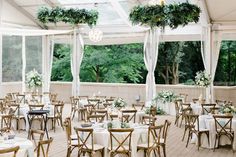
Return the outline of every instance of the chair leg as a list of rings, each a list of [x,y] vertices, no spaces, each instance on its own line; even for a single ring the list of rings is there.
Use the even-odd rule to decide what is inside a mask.
[[[166,149],[165,145],[166,144],[162,145],[163,153],[164,157],[166,157]]]
[[[189,141],[192,133],[189,131],[187,142],[186,147],[187,149]]]
[[[67,150],[67,157],[70,157],[71,155],[71,147],[68,147]]]
[[[182,116],[181,117],[180,127],[179,125],[180,129],[181,128],[184,117]]]
[[[196,135],[199,137],[197,137],[198,139],[198,150],[199,152],[199,148],[201,145],[201,134]]]
[[[182,140],[183,142],[187,131],[187,127],[185,126],[184,134],[182,138]]]

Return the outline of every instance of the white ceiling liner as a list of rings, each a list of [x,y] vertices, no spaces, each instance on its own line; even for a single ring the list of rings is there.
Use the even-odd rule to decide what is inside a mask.
[[[73,30],[38,30],[24,29],[8,28],[1,28],[0,26],[0,34],[7,35],[25,36],[39,36],[50,35],[67,34],[73,32]]]

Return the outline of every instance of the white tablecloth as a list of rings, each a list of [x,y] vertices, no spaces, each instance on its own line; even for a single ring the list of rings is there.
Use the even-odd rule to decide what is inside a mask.
[[[170,115],[176,115],[175,106],[175,104],[173,102],[167,103],[158,102],[157,104],[157,108],[158,107],[164,110],[165,112],[166,113]]]
[[[137,145],[143,143],[147,143],[148,126],[141,126],[137,124],[133,124],[136,126],[133,126],[134,130],[132,134],[131,141],[132,157],[142,157],[143,155],[143,151],[139,151],[137,154]],[[109,148],[110,144],[110,135],[107,129],[102,128],[98,128],[97,126],[95,127],[94,128],[94,143],[97,144],[104,146],[106,151],[105,152],[105,157],[109,157],[109,152],[106,150]],[[116,136],[119,139],[123,139],[127,136],[127,132],[126,134],[122,133],[117,133]],[[100,156],[100,154],[98,153],[94,156]]]
[[[207,136],[203,134],[201,140],[202,147],[209,148],[214,148],[215,138],[215,133],[216,135],[215,128],[215,123],[213,117],[210,115],[203,115],[199,116],[199,127],[202,128],[209,129],[209,146],[208,145]],[[227,137],[223,136],[220,139],[220,145],[225,145],[230,144],[230,140]],[[233,118],[232,123],[232,129],[236,134],[236,118]],[[233,145],[234,150],[236,150],[236,136],[234,136],[234,140]],[[194,143],[195,143],[197,139],[195,135],[194,134],[192,141]],[[218,142],[217,143],[218,145]]]
[[[15,137],[15,139],[11,140],[6,140],[2,141],[1,139],[0,144],[0,149],[10,148],[11,147],[20,146],[20,148],[17,154],[17,157],[34,157],[34,151],[33,144],[30,140],[23,138]],[[9,157],[9,154],[4,154],[6,155],[0,155],[0,157]],[[11,154],[10,156],[12,156]]]

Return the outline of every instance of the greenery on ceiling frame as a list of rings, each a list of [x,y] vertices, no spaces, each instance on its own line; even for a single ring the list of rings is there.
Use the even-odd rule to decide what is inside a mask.
[[[46,7],[43,7],[39,9],[37,15],[38,20],[44,24],[50,23],[54,23],[55,24],[59,22],[69,23],[70,24],[74,26],[80,24],[87,24],[91,27],[97,23],[99,13],[95,10],[88,10],[84,9],[70,8],[68,9],[60,7],[56,7],[51,9]]]
[[[139,24],[144,26],[148,26],[152,28],[157,27],[159,27],[163,29],[167,26],[168,26],[173,29],[174,29],[181,25],[184,26],[188,24],[189,23],[193,22],[197,23],[199,20],[201,10],[198,6],[187,2],[183,3],[178,3],[166,5],[164,4],[158,5],[160,4],[154,5],[143,5],[135,6],[131,11],[129,15],[129,18],[131,22],[135,25]]]

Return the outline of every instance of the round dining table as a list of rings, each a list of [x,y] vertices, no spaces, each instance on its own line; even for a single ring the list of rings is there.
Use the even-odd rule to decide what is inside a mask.
[[[130,128],[134,128],[134,130],[131,137],[131,147],[132,151],[131,156],[134,157],[141,157],[144,155],[142,151],[138,152],[137,153],[137,148],[138,144],[147,143],[148,135],[148,127],[147,125],[143,125],[136,123],[130,123]],[[104,125],[107,125],[106,122],[104,123],[99,123],[93,124],[92,128],[94,129],[93,134],[94,144],[98,144],[104,146],[106,151],[105,152],[105,157],[109,157],[109,152],[107,151],[110,145],[110,135],[108,129],[105,128]],[[122,138],[124,141],[124,139],[127,135],[127,133],[116,133],[116,135],[122,142]],[[94,156],[98,157],[101,155],[98,153]]]
[[[2,137],[1,136],[0,143],[0,149],[4,149],[14,147],[19,146],[20,148],[17,153],[17,156],[15,157],[34,157],[34,146],[32,142],[33,141],[27,140],[29,139],[19,137],[15,137],[14,139],[5,140],[4,141]],[[0,157],[9,157],[9,154],[0,154]]]

